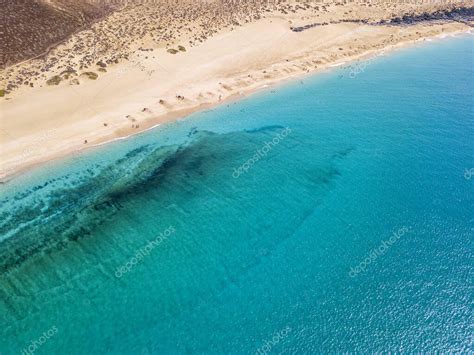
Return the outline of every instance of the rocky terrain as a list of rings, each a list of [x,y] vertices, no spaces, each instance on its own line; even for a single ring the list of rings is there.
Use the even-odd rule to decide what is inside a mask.
[[[452,21],[465,23],[471,26],[470,22],[474,21],[474,7],[458,7],[460,8],[443,9],[432,12],[414,13],[408,13],[400,16],[396,16],[389,19],[382,19],[378,21],[371,21],[368,19],[349,19],[335,20],[327,22],[322,22],[309,24],[297,27],[291,27],[291,30],[295,32],[301,32],[308,29],[319,26],[324,26],[347,22],[374,25],[412,25],[425,22],[435,21],[437,20],[447,22]]]
[[[59,43],[81,28],[85,28],[110,13],[116,6],[91,0],[0,0],[1,15],[0,28],[1,39],[0,46],[0,67],[13,64],[20,61],[43,54],[51,47]]]

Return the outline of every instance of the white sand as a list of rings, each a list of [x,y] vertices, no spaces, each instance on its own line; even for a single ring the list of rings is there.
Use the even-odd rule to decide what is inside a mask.
[[[288,20],[275,16],[212,37],[200,45],[172,55],[163,48],[155,50],[148,58],[132,56],[129,62],[111,67],[95,81],[82,77],[80,86],[65,84],[24,89],[15,94],[8,100],[0,99],[1,124],[0,129],[0,180],[33,165],[97,144],[123,137],[183,116],[201,108],[218,104],[223,101],[296,76],[338,65],[389,48],[442,34],[467,31],[468,27],[458,23],[404,27],[391,27],[371,26],[348,23],[317,27],[299,33],[291,32]]]

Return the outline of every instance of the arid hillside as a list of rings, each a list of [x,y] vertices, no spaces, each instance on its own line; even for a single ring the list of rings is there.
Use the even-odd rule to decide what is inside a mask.
[[[114,8],[113,2],[100,2],[92,0],[0,0],[0,67],[15,63],[44,53],[47,49],[66,38],[79,29],[86,26],[110,13]]]
[[[0,0],[0,97],[11,98],[11,93],[20,89],[64,84],[77,85],[88,79],[96,80],[122,62],[136,63],[149,59],[158,60],[156,53],[165,48],[167,55],[173,55],[201,45],[210,38],[226,31],[231,31],[266,18],[284,19],[292,31],[299,32],[318,26],[326,26],[341,23],[356,23],[374,26],[397,26],[401,28],[423,22],[435,23],[441,21],[469,22],[474,15],[473,0],[244,0]]]

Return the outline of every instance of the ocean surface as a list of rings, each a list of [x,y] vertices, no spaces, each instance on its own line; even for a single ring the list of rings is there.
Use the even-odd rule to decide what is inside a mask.
[[[429,41],[370,60],[351,64],[286,84],[123,140],[45,165],[0,186],[0,354],[300,354],[354,352],[377,352],[474,351],[473,277],[474,187],[474,35]]]

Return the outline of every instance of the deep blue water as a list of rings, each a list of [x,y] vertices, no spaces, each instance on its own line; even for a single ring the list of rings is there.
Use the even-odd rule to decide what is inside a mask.
[[[236,354],[420,351],[474,351],[473,334],[474,128],[474,46],[473,35],[420,44],[362,64],[353,76],[350,68],[342,68],[293,82],[147,132],[32,171],[1,186],[0,215],[0,353],[15,354],[30,346],[35,354],[167,354],[171,353]]]

